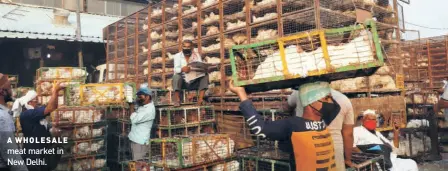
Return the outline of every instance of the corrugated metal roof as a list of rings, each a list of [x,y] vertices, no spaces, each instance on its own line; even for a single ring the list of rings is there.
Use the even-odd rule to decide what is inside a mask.
[[[51,8],[24,5],[8,4],[0,4],[0,38],[18,38],[41,39],[64,40],[72,41],[76,40],[76,12],[70,12],[68,19],[69,25],[63,26],[53,24],[53,9]],[[103,42],[103,28],[110,24],[115,22],[122,18],[118,17],[89,14],[85,13],[80,13],[81,21],[81,41],[86,42]]]

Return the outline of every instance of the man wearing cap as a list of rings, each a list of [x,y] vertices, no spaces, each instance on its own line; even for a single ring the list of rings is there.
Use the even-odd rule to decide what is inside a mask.
[[[345,165],[352,167],[357,166],[351,162],[353,138],[354,116],[354,112],[353,107],[349,98],[340,92],[335,90],[331,89],[331,95],[336,102],[340,105],[341,109],[334,120],[330,124],[329,122],[328,128],[332,136],[335,147],[335,155],[337,167],[337,171],[345,171]],[[299,91],[294,90],[292,94],[288,98],[288,104],[290,108],[295,109],[296,116],[301,117],[303,114],[303,108],[301,104],[301,100],[299,96]]]
[[[327,123],[331,122],[340,110],[340,106],[331,98],[329,83],[325,82],[305,83],[299,87],[301,102],[304,107],[303,117],[294,116],[287,119],[266,122],[262,116],[257,112],[252,103],[248,98],[244,88],[233,86],[233,80],[229,84],[229,89],[238,95],[241,101],[240,108],[252,132],[258,137],[281,141],[282,146],[278,147],[283,151],[290,153],[290,158],[291,170],[302,171],[312,171],[320,170],[335,171],[336,167],[333,142],[329,132],[326,127]]]
[[[8,164],[8,160],[23,161],[22,157],[18,154],[12,153],[8,153],[7,150],[11,150],[18,149],[18,147],[15,141],[15,129],[14,122],[12,117],[11,112],[6,106],[6,103],[12,101],[12,95],[11,86],[7,76],[0,73],[0,171],[28,171],[26,165],[14,165]],[[12,138],[12,141],[8,143],[8,139]]]
[[[152,92],[148,87],[142,86],[137,93],[137,98],[138,108],[134,113],[134,105],[130,106],[132,115],[131,113],[130,119],[131,123],[131,130],[128,136],[131,142],[131,146],[133,158],[133,160],[140,160],[144,158],[149,149],[148,142],[150,138],[151,131],[155,117],[156,113],[154,104],[151,97]]]
[[[20,108],[22,108],[20,116],[20,123],[22,128],[23,136],[27,138],[39,139],[53,136],[50,134],[50,127],[49,123],[45,118],[58,108],[58,92],[64,89],[65,87],[61,85],[61,82],[57,82],[53,87],[51,96],[49,101],[46,106],[38,106],[38,101],[36,92],[32,90],[28,91],[24,99],[19,99],[13,107],[14,111],[18,111],[14,107],[19,103]],[[27,165],[29,170],[38,171],[49,171],[55,169],[59,160],[62,155],[56,154],[32,154],[26,153],[24,156],[25,160],[29,159],[34,161],[39,160],[45,161],[46,165]],[[45,143],[34,143],[31,142],[27,143],[23,143],[24,148],[28,150],[29,149],[39,150],[44,148],[49,149],[53,148],[55,144]]]
[[[397,149],[392,142],[383,136],[380,132],[376,131],[377,121],[377,115],[375,111],[371,110],[366,110],[363,114],[362,121],[362,125],[354,128],[354,139],[353,150],[357,152],[379,153],[384,155],[386,167],[392,171],[418,171],[418,167],[416,162],[411,159],[403,159],[397,158],[397,154],[395,152]],[[398,141],[398,123],[393,123],[397,126],[394,126],[394,141]]]

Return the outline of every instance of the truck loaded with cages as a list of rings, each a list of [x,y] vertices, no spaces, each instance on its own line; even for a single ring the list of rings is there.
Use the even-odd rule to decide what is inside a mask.
[[[323,29],[307,32],[300,33],[293,35],[276,39],[257,43],[242,45],[236,45],[229,49],[234,82],[238,86],[245,86],[247,91],[264,91],[274,89],[288,88],[299,85],[300,81],[318,79],[324,79],[330,81],[374,74],[375,70],[384,65],[384,59],[375,23],[371,20],[367,20],[364,24],[359,24],[342,28],[330,29]]]

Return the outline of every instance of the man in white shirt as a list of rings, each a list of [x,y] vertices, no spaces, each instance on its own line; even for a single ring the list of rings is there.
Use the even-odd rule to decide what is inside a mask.
[[[185,74],[191,73],[191,69],[187,64],[194,62],[202,62],[202,59],[199,53],[195,52],[193,42],[190,40],[184,40],[182,47],[182,52],[177,53],[174,57],[174,72],[172,85],[175,92],[175,106],[180,106],[180,91],[185,89],[190,90],[198,90],[199,92],[198,104],[200,105],[203,104],[203,100],[205,92],[208,87],[209,83],[209,78],[208,74],[198,78],[190,82],[185,82]]]
[[[355,166],[351,161],[353,138],[354,112],[352,105],[350,100],[343,94],[335,90],[331,89],[331,95],[334,100],[339,104],[341,109],[329,125],[328,128],[333,139],[335,152],[336,165],[337,171],[345,171],[345,164],[351,167]],[[288,104],[290,108],[295,108],[296,116],[302,117],[303,113],[303,108],[301,104],[301,100],[299,97],[299,91],[294,91],[288,98]]]
[[[377,115],[375,111],[371,110],[366,110],[363,114],[362,122],[362,126],[354,127],[354,137],[353,150],[357,152],[362,152],[358,147],[363,146],[368,146],[368,145],[372,146],[372,149],[367,149],[370,150],[386,148],[380,146],[385,146],[390,147],[392,151],[389,156],[385,156],[384,155],[385,159],[389,158],[392,165],[390,169],[392,171],[418,171],[418,167],[416,162],[411,159],[402,159],[398,158],[395,152],[397,149],[391,141],[386,138],[379,132],[375,130],[377,125]],[[398,130],[399,129],[394,129],[394,141],[398,141]],[[375,145],[381,145],[375,149]],[[394,128],[399,128],[395,126],[394,126]]]
[[[446,121],[448,121],[448,82],[445,78],[445,80],[443,80],[444,86],[440,89],[436,91],[441,94],[442,94],[438,103],[434,105],[434,109],[436,114],[442,109],[446,109],[444,110],[445,120]]]

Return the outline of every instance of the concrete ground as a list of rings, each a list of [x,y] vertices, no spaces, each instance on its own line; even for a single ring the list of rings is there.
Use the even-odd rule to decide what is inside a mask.
[[[419,164],[419,171],[448,171],[448,153],[441,153],[443,160],[434,162],[427,162]]]

